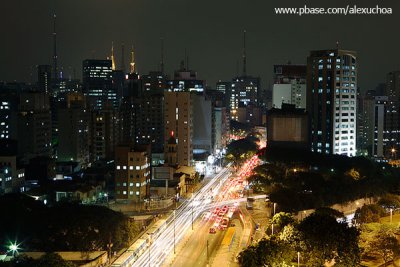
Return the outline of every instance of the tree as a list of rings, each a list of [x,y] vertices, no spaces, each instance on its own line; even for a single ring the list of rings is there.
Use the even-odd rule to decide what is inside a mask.
[[[72,267],[76,266],[76,265],[69,261],[64,260],[61,256],[55,253],[47,253],[34,262],[33,266],[36,267]]]
[[[256,246],[254,246],[252,245],[247,248],[239,253],[238,257],[238,261],[241,267],[256,267],[261,266],[257,263],[259,262],[258,256],[259,257],[256,250]]]
[[[382,229],[375,237],[373,241],[370,244],[370,252],[378,254],[384,261],[385,265],[386,266],[388,262],[392,261],[398,255],[399,255],[400,250],[400,246],[396,238],[392,232],[386,231]]]
[[[293,217],[290,213],[282,212],[278,212],[280,213],[276,213],[270,221],[271,224],[273,224],[279,228],[277,229],[282,229],[286,226],[295,223],[295,219]]]
[[[289,243],[280,240],[274,237],[268,239],[264,238],[255,246],[251,246],[245,250],[240,253],[238,258],[240,266],[245,267],[265,266],[278,267],[289,266],[296,253],[290,245]]]
[[[385,213],[384,209],[380,206],[376,204],[371,204],[367,205],[363,205],[361,208],[357,208],[356,213],[355,211],[354,219],[356,224],[361,224],[375,222],[379,222],[380,219]]]
[[[318,213],[314,213],[302,220],[298,228],[302,234],[302,238],[306,247],[306,251],[304,252],[307,256],[308,260],[306,264],[308,266],[321,266],[330,261],[334,260],[342,266],[357,266],[360,260],[360,253],[358,243],[359,232],[356,228],[350,227],[345,223],[338,222],[334,216]]]
[[[0,242],[5,245],[11,240],[17,242],[24,240],[23,245],[25,251],[83,251],[106,250],[111,236],[111,240],[114,249],[118,250],[128,245],[139,231],[138,226],[127,217],[121,213],[113,211],[105,207],[73,204],[65,203],[52,207],[47,207],[32,198],[22,195],[13,194],[0,197],[0,209],[7,215],[0,220]]]
[[[255,142],[254,138],[245,138],[233,141],[228,145],[227,149],[226,160],[230,162],[232,162],[238,166],[238,165],[254,155],[257,151],[257,145]]]
[[[38,259],[35,260],[29,257],[23,255],[17,257],[12,260],[8,266],[11,267],[75,267],[77,266],[73,263],[69,261],[64,260],[61,256],[56,253],[46,253]]]
[[[318,208],[315,210],[315,214],[325,215],[333,217],[337,219],[340,219],[345,217],[343,212],[338,211],[338,210],[327,207],[320,207],[322,208]]]
[[[388,210],[391,209],[395,210],[400,208],[400,197],[396,195],[392,194],[387,194],[383,196],[382,196],[378,202],[378,204],[382,206],[386,209]]]
[[[353,168],[352,168],[346,172],[345,171],[345,175],[350,177],[354,180],[359,180],[361,177],[359,172]]]

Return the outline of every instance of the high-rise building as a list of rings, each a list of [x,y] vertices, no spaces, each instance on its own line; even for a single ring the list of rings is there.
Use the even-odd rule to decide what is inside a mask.
[[[388,145],[390,140],[385,137],[391,133],[386,132],[386,125],[387,118],[392,115],[388,113],[388,109],[390,109],[390,103],[387,96],[375,96],[374,99],[373,122],[373,140],[372,153],[373,157],[379,160],[383,160],[388,153],[390,156],[391,149],[388,150]]]
[[[147,75],[141,76],[143,83],[143,88],[141,96],[138,100],[138,104],[136,126],[136,144],[150,144],[152,153],[164,153],[164,92],[167,87],[167,77],[160,72],[151,72]]]
[[[197,77],[197,72],[188,69],[188,66],[185,67],[184,61],[182,61],[179,70],[175,71],[174,75],[174,79],[168,81],[168,89],[169,91],[180,92],[194,92],[192,91],[199,92],[204,92],[205,88],[205,84],[204,80],[199,80]]]
[[[190,92],[164,92],[164,123],[165,127],[164,138],[164,143],[166,144],[172,135],[175,137],[177,145],[177,161],[178,165],[187,166],[192,166],[193,160],[193,146],[192,142],[193,138],[193,104]]]
[[[372,156],[372,149],[374,141],[374,127],[375,101],[375,97],[368,94],[372,92],[370,90],[365,96],[359,96],[357,102],[358,106],[357,111],[358,116],[357,125],[357,151],[362,155],[367,155]]]
[[[281,108],[282,103],[289,104],[294,104],[298,108],[306,109],[306,65],[274,65],[274,81],[272,95],[272,103],[273,107],[277,108]]]
[[[17,159],[17,145],[16,141],[12,140],[1,139],[0,142],[0,195],[5,193],[18,192],[24,192],[25,170],[19,166]]]
[[[18,93],[12,92],[0,92],[0,139],[17,138],[16,134],[17,119],[16,119],[19,101]]]
[[[308,119],[307,114],[304,109],[299,109],[294,106],[296,105],[283,103],[281,109],[276,108],[272,108],[268,114],[267,133],[268,147],[286,148],[284,147],[307,149],[309,144],[308,143]]]
[[[166,89],[167,89],[167,85],[168,77],[164,74],[160,72],[152,71],[146,75],[142,75],[141,78],[143,81],[143,94],[147,95],[162,94],[163,94]]]
[[[232,83],[230,82],[219,81],[216,85],[216,91],[221,93],[220,94],[223,96],[222,103],[223,101],[223,106],[227,108],[229,112],[231,95],[232,91]]]
[[[97,110],[102,109],[106,106],[106,103],[110,103],[114,108],[118,107],[117,93],[112,85],[112,64],[111,60],[100,60],[88,59],[83,61],[83,93],[87,96],[90,107]]]
[[[52,134],[51,115],[48,95],[44,93],[34,92],[28,92],[20,94],[20,100],[19,111],[17,117],[17,130],[15,138],[18,142],[18,147],[19,155],[24,157],[26,160],[37,156],[43,156],[52,157]]]
[[[90,134],[90,151],[91,161],[95,161],[103,159],[112,159],[114,155],[116,142],[116,138],[118,134],[117,116],[116,111],[110,108],[105,108],[105,109],[93,111],[91,115],[91,122],[89,130]]]
[[[252,124],[257,125],[258,121],[254,121],[257,115],[255,114],[253,109],[258,107],[258,91],[260,87],[260,78],[256,77],[248,76],[240,76],[242,77],[237,77],[232,80],[230,98],[229,104],[231,119],[244,123],[248,123]]]
[[[151,161],[148,147],[142,146],[122,145],[116,147],[115,156],[115,164],[116,168],[115,177],[115,184],[116,200],[130,200],[136,203],[141,203],[149,196],[150,186],[150,163]]]
[[[69,93],[66,97],[66,105],[63,107],[59,107],[58,114],[58,121],[63,122],[59,124],[58,145],[58,151],[57,155],[58,161],[74,161],[79,163],[83,166],[87,166],[89,162],[89,131],[90,113],[86,106],[86,100],[82,93]]]
[[[307,68],[307,110],[310,116],[311,138],[311,150],[317,152],[331,154],[340,154],[350,156],[356,156],[356,140],[357,86],[357,73],[358,69],[356,52],[337,49],[328,50],[311,51],[308,61]]]
[[[164,150],[164,94],[155,94],[153,95],[145,95],[141,97],[138,101],[136,110],[135,133],[135,144],[150,144],[152,153],[162,153]]]
[[[201,94],[193,93],[192,92],[191,97],[193,105],[193,125],[197,125],[193,129],[193,138],[192,142],[193,146],[193,154],[212,154],[214,151],[214,146],[215,142],[213,134],[215,119],[213,121],[213,116],[215,116],[213,108],[212,101]]]
[[[396,151],[400,149],[400,71],[393,71],[387,74],[386,90],[385,94],[388,98],[385,122],[385,135],[384,139],[386,140],[383,153],[388,158],[392,157],[392,151]]]
[[[220,151],[221,151],[226,147],[227,143],[229,140],[229,126],[230,128],[229,119],[229,115],[227,111],[226,107],[221,107],[218,106],[214,107],[215,120],[215,124],[213,134],[215,142],[214,144],[215,152]]]
[[[51,91],[51,66],[49,65],[38,65],[38,83],[39,91],[41,92],[50,93]]]

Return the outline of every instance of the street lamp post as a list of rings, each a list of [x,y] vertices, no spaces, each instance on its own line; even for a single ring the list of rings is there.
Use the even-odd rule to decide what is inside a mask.
[[[272,236],[274,233],[274,224],[272,222]]]
[[[273,206],[273,213],[275,216],[276,210],[276,203],[274,203]]]
[[[191,223],[192,227],[192,231],[193,229],[193,204],[194,204],[192,200],[191,214],[191,219],[192,225]]]
[[[390,208],[390,223],[392,223],[393,210],[394,209]]]
[[[152,233],[148,233],[149,237],[149,258],[148,259],[149,263],[149,267],[151,266],[151,243]]]
[[[207,266],[209,263],[209,242],[207,238]]]
[[[176,214],[176,210],[174,210],[174,254],[176,254],[176,241],[175,228]]]
[[[297,255],[298,267],[300,266],[300,252],[297,252]]]

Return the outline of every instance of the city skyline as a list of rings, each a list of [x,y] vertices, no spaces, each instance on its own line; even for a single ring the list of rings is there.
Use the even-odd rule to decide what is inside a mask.
[[[291,62],[295,64],[305,64],[309,50],[333,49],[339,40],[339,48],[357,51],[360,65],[359,85],[363,91],[374,88],[379,82],[384,82],[387,72],[399,69],[399,64],[394,60],[400,53],[396,48],[400,42],[390,31],[386,25],[393,25],[396,21],[396,7],[400,3],[389,3],[394,11],[393,15],[370,15],[346,16],[342,15],[322,16],[313,16],[275,15],[273,11],[275,7],[300,7],[304,5],[293,1],[285,1],[279,4],[260,1],[255,2],[250,5],[243,5],[237,1],[229,1],[188,3],[183,1],[121,1],[112,3],[104,1],[67,2],[69,3],[44,1],[33,3],[26,1],[6,2],[8,11],[0,20],[3,34],[7,37],[7,41],[0,44],[1,51],[6,51],[0,66],[0,81],[36,82],[36,65],[45,64],[52,65],[53,45],[52,33],[53,29],[53,14],[57,13],[57,35],[58,65],[64,69],[64,77],[68,77],[75,70],[77,78],[81,78],[82,60],[90,58],[105,59],[111,53],[111,45],[113,41],[117,66],[121,63],[121,45],[125,45],[125,63],[129,62],[129,51],[132,43],[135,47],[135,56],[139,73],[144,74],[159,68],[161,53],[161,43],[160,38],[164,38],[165,73],[170,74],[179,67],[179,62],[185,58],[185,50],[189,58],[189,67],[197,71],[200,78],[206,80],[208,86],[214,87],[217,80],[229,80],[242,71],[243,30],[247,31],[247,74],[255,76],[260,76],[262,80],[262,88],[269,88],[272,83],[273,65]],[[344,6],[352,3],[341,1],[329,5],[315,1],[306,4],[313,7]],[[372,7],[377,4],[370,1],[364,1],[362,7]],[[15,58],[24,58],[22,63]]]

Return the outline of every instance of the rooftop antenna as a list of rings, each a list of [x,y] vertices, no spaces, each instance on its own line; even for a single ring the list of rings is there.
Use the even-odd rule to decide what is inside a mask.
[[[136,70],[135,67],[135,62],[134,51],[134,47],[132,44],[131,53],[131,58],[130,67],[130,71],[131,75],[133,72],[134,74]]]
[[[339,49],[339,41],[336,41],[336,49]]]
[[[112,70],[115,70],[116,68],[115,64],[114,49],[113,43],[112,41],[111,54],[112,68]]]
[[[186,65],[186,70],[188,70],[187,61],[188,57],[187,56],[187,50],[185,47],[184,60],[186,64],[184,64],[184,66]],[[184,68],[183,66],[183,70],[185,70],[185,66]]]
[[[187,53],[186,58],[186,68],[188,72],[189,70],[189,56]]]
[[[246,71],[247,73],[246,68],[246,30],[244,30],[243,35],[243,76],[246,76]]]
[[[163,75],[164,71],[164,38],[161,37],[161,57],[160,66],[160,70]]]
[[[124,47],[124,43],[122,43],[121,48],[122,51],[120,52],[122,53],[121,56],[121,69],[123,72],[124,74],[125,72],[125,62],[124,58],[125,56]]]
[[[56,80],[58,79],[58,64],[57,47],[57,41],[56,24],[56,14],[53,14],[53,62],[54,74],[53,79]]]

